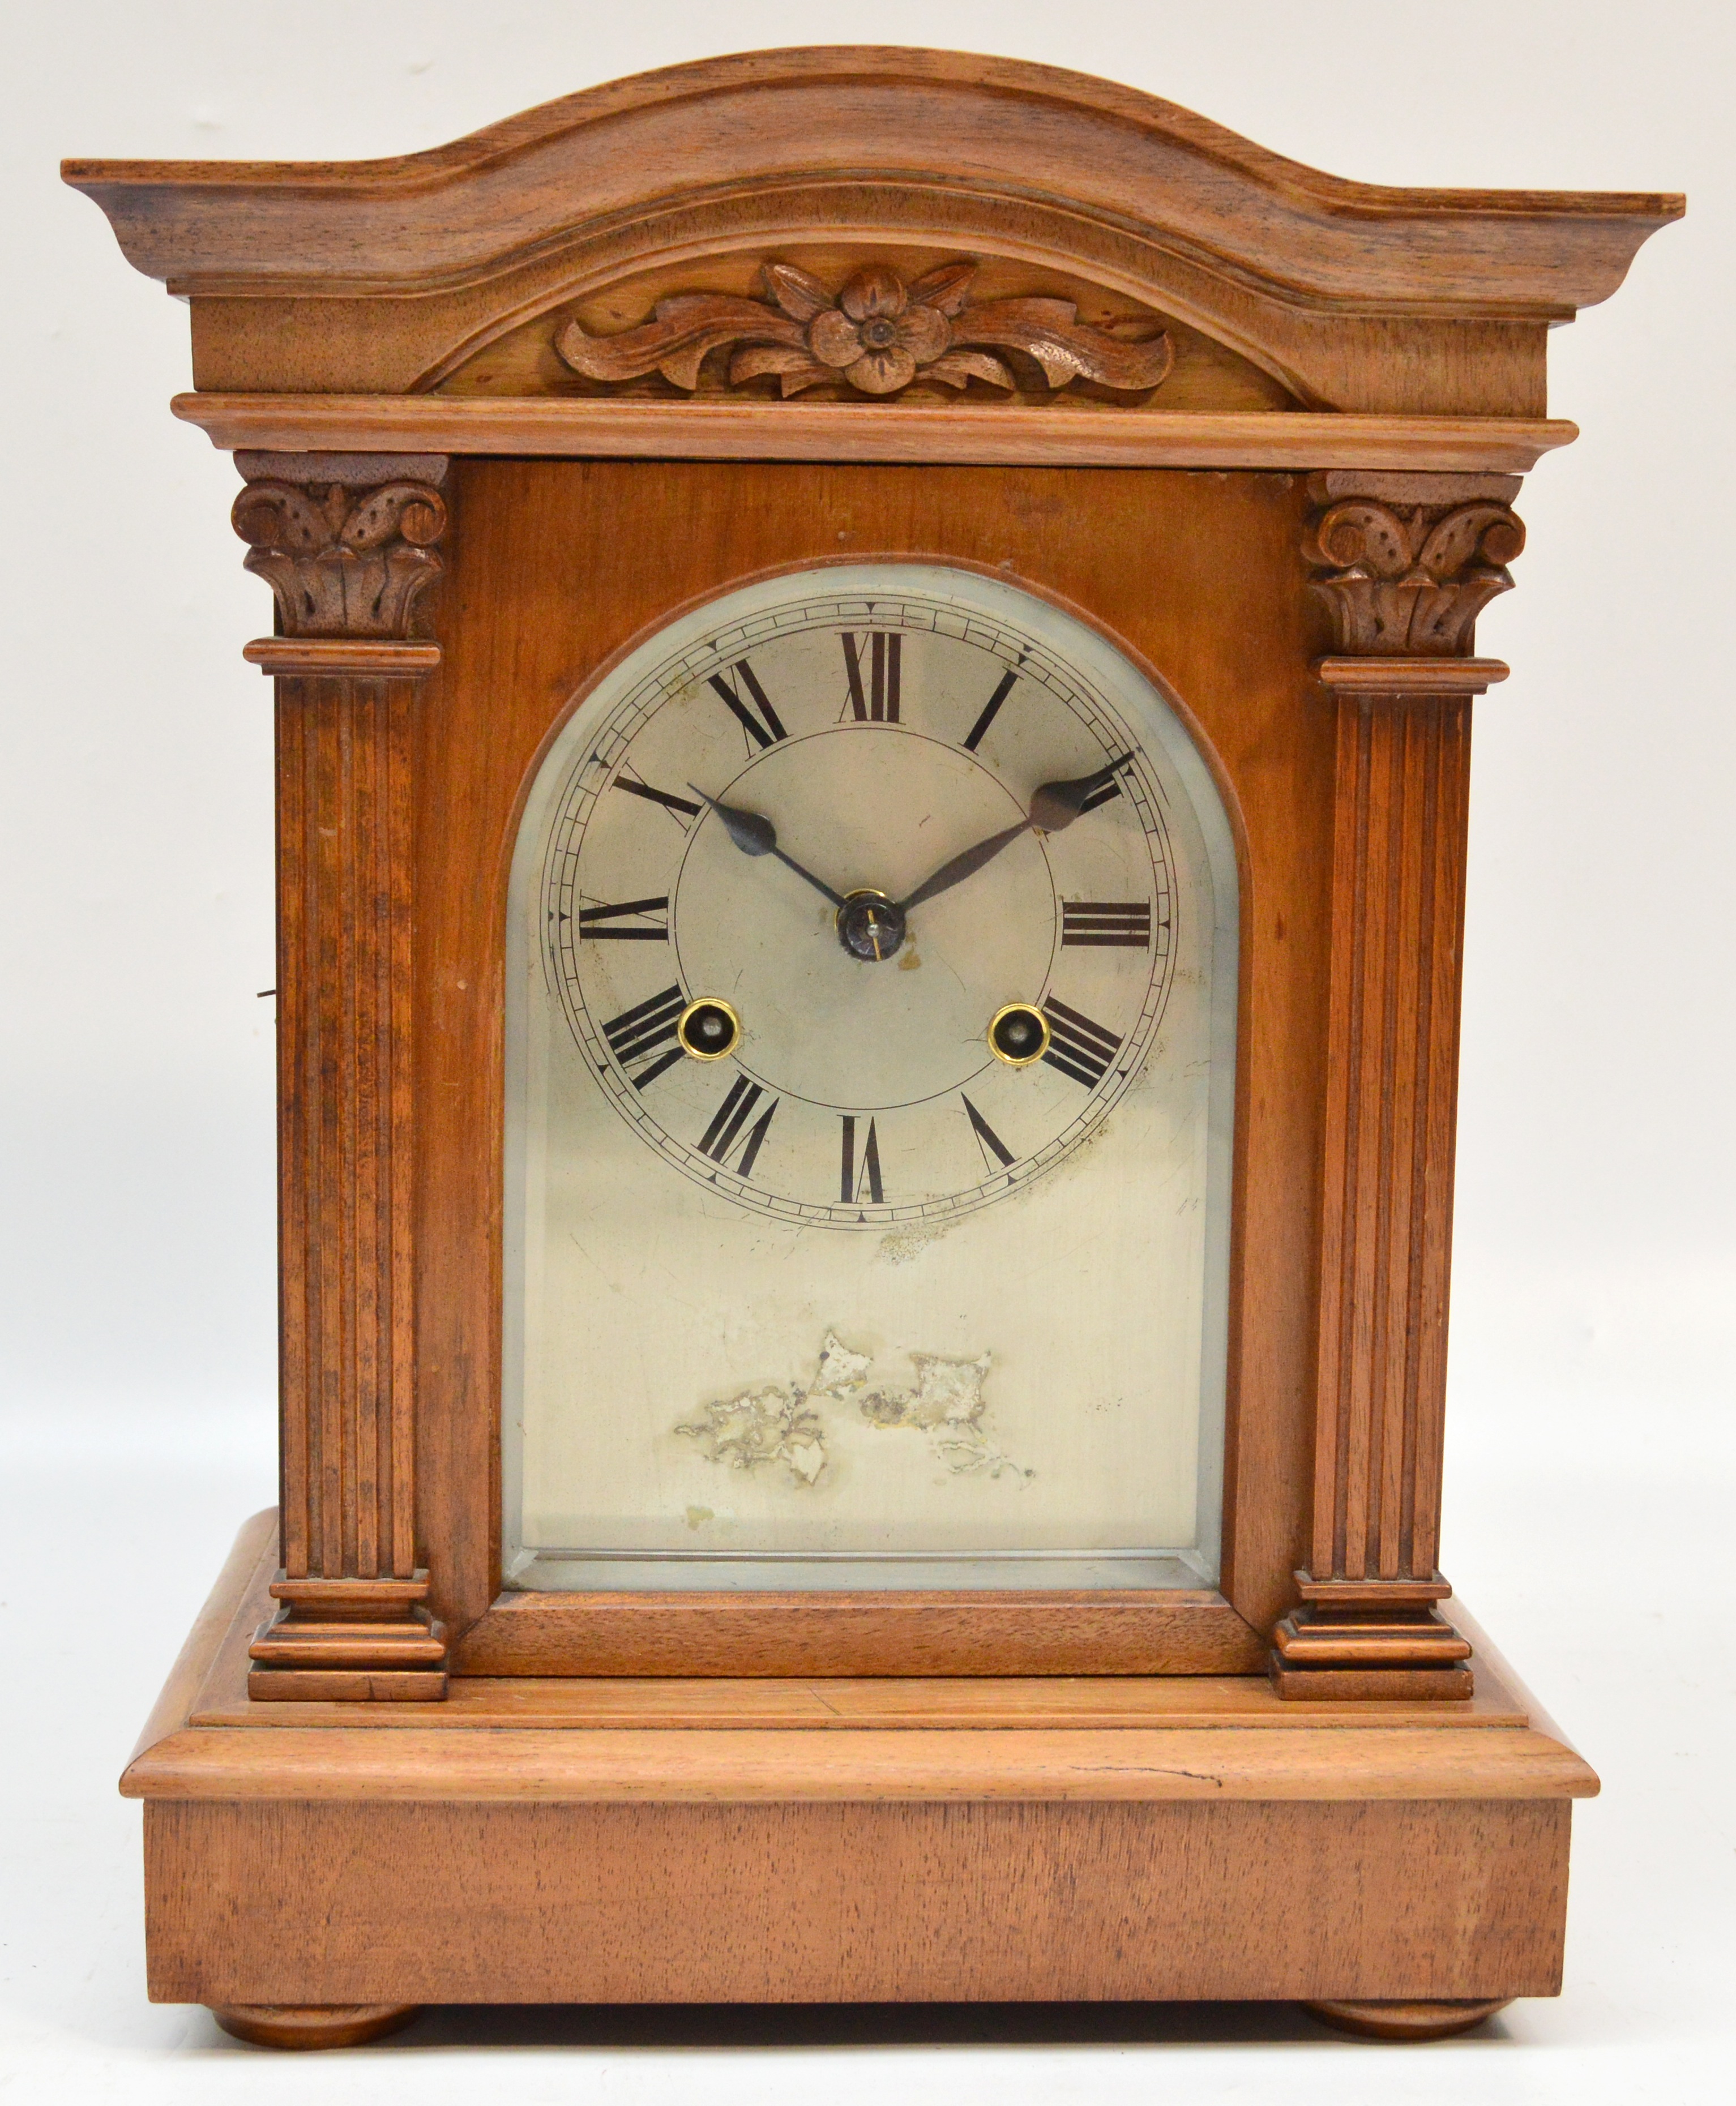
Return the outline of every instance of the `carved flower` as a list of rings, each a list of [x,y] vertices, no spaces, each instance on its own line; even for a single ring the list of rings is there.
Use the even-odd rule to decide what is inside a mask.
[[[908,285],[888,265],[872,262],[856,270],[835,295],[812,275],[787,262],[763,264],[760,275],[769,300],[711,293],[673,295],[657,302],[650,320],[615,335],[593,336],[575,318],[559,330],[554,347],[568,366],[590,379],[620,384],[654,371],[686,392],[698,389],[704,358],[720,347],[730,345],[729,384],[775,374],[785,397],[840,379],[860,394],[895,396],[917,379],[961,390],[973,379],[1016,394],[1019,384],[1006,362],[985,347],[1014,352],[1035,367],[1051,389],[1082,379],[1115,389],[1146,391],[1161,383],[1173,356],[1166,335],[1157,332],[1132,340],[1080,324],[1072,300],[1047,297],[1018,298],[972,306],[969,291],[978,267],[970,261],[945,264]]]
[[[933,272],[908,289],[888,267],[872,263],[857,271],[841,289],[835,302],[817,280],[792,266],[773,263],[763,275],[783,312],[806,325],[806,348],[823,367],[840,370],[847,383],[866,394],[888,395],[908,385],[922,367],[931,367],[947,352],[953,341],[951,316],[962,306],[973,271],[970,265],[956,265]],[[1011,388],[1012,378],[997,360],[985,360],[997,371],[982,375]]]

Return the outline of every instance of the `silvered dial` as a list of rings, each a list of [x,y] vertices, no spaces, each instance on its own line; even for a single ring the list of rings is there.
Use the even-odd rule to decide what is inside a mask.
[[[545,971],[595,1083],[662,1161],[734,1203],[791,1221],[852,1230],[941,1219],[990,1204],[1052,1170],[1097,1131],[1151,1054],[1169,989],[1178,892],[1156,769],[1117,709],[1038,634],[916,591],[867,598],[831,590],[813,572],[783,601],[689,641],[602,712],[558,794],[541,882]]]

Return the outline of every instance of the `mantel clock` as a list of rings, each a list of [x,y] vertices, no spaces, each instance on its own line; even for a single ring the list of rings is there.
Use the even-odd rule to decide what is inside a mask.
[[[247,1524],[124,1779],[146,1804],[150,1989],[259,2040],[313,2045],[367,2037],[426,2002],[1294,1998],[1348,2029],[1428,2038],[1559,1987],[1569,1802],[1596,1786],[1451,1596],[1437,1548],[1471,700],[1506,675],[1474,635],[1521,549],[1520,477],[1574,429],[1545,414],[1545,333],[1608,293],[1679,198],[1380,189],[1320,175],[1133,90],[1010,60],[840,47],[712,60],[587,91],[430,154],[347,165],[69,163],[134,262],[191,302],[195,387],[173,406],[236,460],[234,523],[276,617],[244,653],[276,689],[282,1362],[280,1508]]]

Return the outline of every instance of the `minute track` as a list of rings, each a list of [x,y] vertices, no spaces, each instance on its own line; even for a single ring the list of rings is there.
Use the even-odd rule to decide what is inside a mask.
[[[947,634],[919,603],[875,593],[871,607],[820,595],[729,628],[710,661],[695,648],[626,692],[618,713],[587,724],[587,751],[609,754],[612,779],[681,822],[682,844],[660,828],[626,825],[627,800],[588,799],[576,776],[562,850],[563,924],[550,924],[551,963],[576,1031],[603,1042],[592,1069],[636,1132],[675,1167],[733,1206],[839,1230],[944,1221],[1035,1187],[1119,1102],[1148,1052],[1171,975],[1169,949],[1143,939],[1177,896],[1160,804],[1131,731],[1028,634],[973,620],[969,636]],[[635,968],[657,954],[679,966],[679,985],[729,1004],[742,1019],[733,1073],[678,1055],[668,990]],[[841,895],[900,903],[916,901],[904,939],[852,949],[833,930]],[[1010,999],[1043,1010],[1049,1054],[1023,1069],[990,1053],[985,1033]],[[1000,849],[937,890],[948,841],[975,834]],[[1047,982],[1063,954],[1087,975],[1052,997]],[[771,869],[787,840],[796,869],[824,902]]]

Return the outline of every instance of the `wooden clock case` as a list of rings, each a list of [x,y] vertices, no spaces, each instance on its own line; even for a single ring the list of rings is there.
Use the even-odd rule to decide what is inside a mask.
[[[1679,198],[1377,189],[1306,170],[1142,93],[1028,65],[919,51],[816,49],[712,60],[587,91],[428,154],[351,165],[68,163],[133,261],[191,303],[196,388],[173,406],[237,458],[236,528],[276,598],[276,632],[245,649],[277,690],[282,1324],[282,1505],[247,1525],[123,1781],[145,1801],[150,1995],[211,2004],[232,2030],[289,2046],[365,2038],[425,2001],[1299,1998],[1352,2029],[1427,2038],[1559,1985],[1570,1800],[1597,1786],[1449,1597],[1437,1555],[1470,706],[1507,669],[1474,652],[1477,612],[1511,583],[1521,476],[1575,430],[1545,414],[1546,330],[1610,292]],[[1236,829],[1243,926],[1223,1574],[1218,1589],[1003,1594],[519,1594],[500,1587],[500,1460],[505,901],[517,820],[539,756],[585,685],[671,612],[768,572],[864,558],[938,559],[1014,580],[1093,623],[1181,697]],[[860,364],[818,358],[817,314],[858,331]]]

